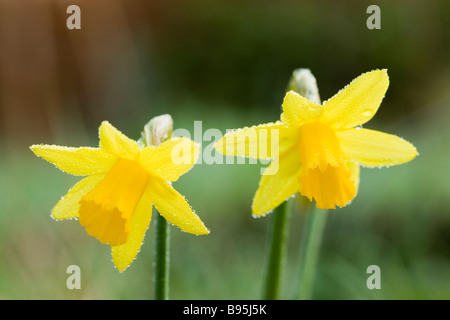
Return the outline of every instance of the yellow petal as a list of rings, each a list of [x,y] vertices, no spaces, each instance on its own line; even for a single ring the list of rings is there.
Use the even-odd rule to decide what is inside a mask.
[[[389,85],[389,80],[386,69],[382,69],[365,73],[355,79],[347,86],[326,102],[324,104],[324,109],[322,117],[323,121],[327,123],[334,128],[350,128],[364,124],[374,116],[378,109]]]
[[[93,189],[104,177],[104,175],[92,175],[83,179],[73,186],[69,191],[55,206],[52,211],[51,215],[54,219],[58,220],[63,219],[78,218],[79,214],[80,203],[79,203],[82,197]]]
[[[306,123],[316,120],[322,114],[323,110],[323,106],[311,102],[294,91],[290,91],[286,93],[283,103],[283,112],[281,115],[281,121],[286,124],[295,126],[299,126]]]
[[[98,183],[94,189],[82,197],[80,201],[79,218],[80,224],[85,227],[88,234],[95,237],[101,242],[112,246],[124,244],[127,241],[130,230],[130,222],[136,207],[140,200],[147,186],[148,176],[147,172],[135,161],[124,159],[119,159],[102,181]]]
[[[222,154],[227,155],[241,156],[262,159],[270,159],[278,156],[280,131],[286,127],[280,122],[275,123],[271,123],[239,129],[228,133],[221,139],[214,144],[215,149]]]
[[[261,177],[260,184],[252,203],[252,214],[256,216],[264,215],[279,206],[284,201],[300,190],[299,189],[298,177],[302,169],[301,167],[299,151],[294,145],[280,155],[280,158],[272,161],[270,165],[265,169],[265,173],[273,173],[271,174],[265,174]]]
[[[107,172],[116,161],[116,157],[100,149],[96,148],[83,147],[79,148],[68,147],[52,145],[32,145],[30,148],[36,155],[52,163],[60,169],[70,174],[83,176],[87,175],[100,174]]]
[[[183,196],[176,191],[170,184],[159,179],[150,179],[149,184],[149,190],[154,206],[163,217],[170,223],[177,226],[182,230],[189,233],[200,235],[208,234],[209,231],[197,215],[193,211],[188,204]]]
[[[337,166],[345,164],[346,160],[340,148],[339,141],[335,132],[328,126],[318,121],[312,122],[305,125],[300,128],[299,145],[300,156],[303,168],[312,169],[318,166],[323,171],[328,165]]]
[[[143,242],[144,236],[150,224],[152,213],[152,203],[148,191],[145,191],[139,203],[136,208],[131,220],[129,238],[124,244],[117,246],[112,246],[111,248],[113,261],[118,270],[122,272],[130,265],[137,255]]]
[[[350,178],[351,180],[355,185],[356,193],[358,192],[360,180],[360,168],[359,164],[353,161],[348,161],[347,164],[347,168],[350,170],[351,174]]]
[[[135,141],[129,138],[122,133],[114,127],[107,121],[103,121],[99,129],[100,143],[100,148],[105,151],[123,158],[132,160],[136,158],[140,151],[139,147]]]
[[[397,165],[410,161],[418,154],[416,148],[410,143],[397,136],[373,130],[365,129],[348,129],[350,130],[338,131],[337,134],[342,150],[349,158],[362,165],[371,167]]]
[[[189,139],[180,137],[167,140],[157,147],[149,146],[141,150],[140,162],[143,167],[149,172],[154,174],[166,181],[175,181],[182,175],[192,168],[198,158],[199,152],[199,145]]]

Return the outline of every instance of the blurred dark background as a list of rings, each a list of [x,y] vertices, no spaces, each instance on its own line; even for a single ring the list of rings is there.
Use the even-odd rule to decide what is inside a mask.
[[[391,83],[379,112],[366,126],[402,136],[418,148],[420,156],[407,165],[385,169],[362,169],[360,193],[351,206],[330,213],[313,298],[326,299],[450,299],[450,131],[448,127],[450,98],[450,1],[416,1],[241,1],[175,0],[169,1],[119,0],[74,1],[52,0],[0,0],[0,299],[27,298],[151,298],[152,276],[152,227],[137,259],[124,274],[118,274],[110,260],[109,249],[88,236],[76,222],[54,222],[48,217],[52,206],[77,180],[35,157],[28,149],[31,144],[42,143],[76,146],[98,144],[97,127],[106,119],[129,136],[137,139],[144,124],[153,116],[170,112],[177,127],[192,130],[194,120],[203,120],[203,128],[230,129],[278,120],[287,83],[294,68],[310,68],[317,80],[322,100],[328,99],[361,73],[387,67]],[[252,219],[250,205],[260,177],[258,165],[203,165],[197,166],[176,184],[211,230],[209,237],[193,237],[172,227],[172,297],[184,299],[259,299],[266,252],[266,228],[270,217]],[[289,263],[284,297],[291,298],[294,289],[298,244],[301,237],[303,219],[301,200],[297,197],[292,221]],[[83,273],[82,290],[70,291],[65,286],[65,268],[71,264],[79,264]],[[373,291],[366,289],[366,267],[372,264],[380,265],[382,275],[382,290]],[[381,30],[369,30],[366,26],[367,8],[372,3],[381,8]],[[81,7],[81,30],[68,30],[66,9],[71,3]]]

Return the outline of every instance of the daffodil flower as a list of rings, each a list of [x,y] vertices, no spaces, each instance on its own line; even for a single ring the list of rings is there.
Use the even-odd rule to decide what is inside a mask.
[[[215,149],[224,154],[238,156],[255,157],[261,159],[273,159],[266,169],[277,173],[263,175],[258,189],[253,200],[252,213],[257,216],[271,211],[288,198],[299,192],[311,201],[315,199],[317,208],[326,209],[333,209],[337,206],[344,207],[356,196],[359,184],[360,166],[372,167],[389,166],[405,163],[413,159],[418,153],[413,145],[397,136],[373,130],[360,128],[375,115],[388,88],[389,80],[386,70],[376,70],[361,75],[330,99],[321,105],[310,101],[293,91],[287,92],[283,102],[283,111],[279,121],[236,130],[225,136],[215,144]],[[278,130],[279,148],[272,148],[269,137],[272,130]],[[279,154],[271,154],[271,150],[279,150]],[[258,148],[250,148],[251,144],[257,144]]]
[[[137,142],[125,136],[105,120],[99,128],[100,143],[98,148],[82,147],[78,148],[49,145],[34,145],[30,147],[36,155],[52,163],[61,170],[74,175],[87,176],[73,186],[67,194],[53,208],[51,215],[55,220],[77,218],[89,235],[93,236],[103,243],[111,246],[113,262],[120,272],[126,269],[134,259],[139,251],[146,231],[150,223],[153,204],[159,213],[169,222],[186,232],[198,235],[209,234],[208,230],[200,219],[192,210],[182,195],[172,187],[171,182],[176,180],[193,166],[198,156],[199,146],[187,138],[175,138],[169,139],[157,146],[140,147]]]

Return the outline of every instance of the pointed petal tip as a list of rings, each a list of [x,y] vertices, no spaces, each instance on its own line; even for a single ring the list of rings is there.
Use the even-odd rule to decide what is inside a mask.
[[[270,214],[274,211],[274,208],[269,209],[261,208],[259,203],[255,203],[255,199],[254,197],[251,209],[253,218],[259,218],[264,217]]]
[[[362,75],[364,75],[368,74],[377,75],[381,78],[380,80],[384,81],[386,86],[388,87],[390,82],[389,79],[388,73],[388,69],[386,68],[382,68],[384,69],[377,69],[367,72]]]
[[[115,263],[113,259],[114,268],[118,270],[121,275],[124,271],[128,269],[128,268],[131,264],[131,263],[125,266],[118,264]]]
[[[195,235],[208,235],[210,234],[210,230],[209,229],[205,227],[206,228]]]
[[[50,145],[41,143],[39,144],[34,144],[29,147],[30,150],[36,154],[40,149],[45,148],[56,148],[59,146],[53,145],[54,146]]]
[[[198,225],[192,229],[188,228],[181,228],[181,226],[177,225],[173,225],[179,228],[181,230],[185,232],[193,234],[198,236],[203,235],[208,235],[210,234],[210,230],[206,227],[202,221],[201,220],[197,223],[200,225]],[[194,211],[192,211],[195,216],[199,219],[200,219]]]
[[[36,153],[40,146],[42,146],[42,144],[34,144],[30,146],[29,149],[36,155],[38,154]]]
[[[412,150],[412,156],[411,160],[420,155],[420,154],[415,146],[411,144]]]
[[[103,128],[108,127],[113,127],[111,123],[109,121],[105,120],[103,120],[100,125],[98,129],[99,133],[100,136],[100,134],[103,129]]]
[[[188,233],[193,234],[197,236],[205,235],[209,235],[210,233],[209,227],[208,229],[201,220],[200,222],[199,220],[199,225],[190,230],[185,228],[181,228],[179,225],[171,224],[174,226],[178,228],[182,231]],[[192,212],[198,217],[196,213],[193,210]]]
[[[371,76],[377,75],[389,81],[388,70],[387,68],[382,68],[384,69],[376,69],[366,72],[363,73],[359,76],[352,80],[356,80],[358,78],[362,76],[366,76],[373,75]]]

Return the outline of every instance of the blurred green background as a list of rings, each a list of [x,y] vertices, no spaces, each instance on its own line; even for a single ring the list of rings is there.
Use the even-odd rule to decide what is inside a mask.
[[[102,120],[107,120],[130,137],[138,138],[142,127],[153,116],[170,112],[177,128],[193,129],[194,120],[202,120],[203,130],[216,127],[222,131],[277,120],[286,85],[294,68],[310,68],[317,79],[322,100],[328,99],[361,73],[387,67],[391,83],[380,109],[366,127],[402,136],[417,147],[421,155],[406,165],[382,169],[362,169],[359,193],[351,205],[331,212],[326,227],[313,295],[314,299],[450,299],[450,83],[450,1],[390,1],[214,1],[74,0],[69,3],[81,6],[82,30],[67,30],[66,25],[68,2],[63,0],[31,1],[1,0],[0,9],[0,299],[152,299],[153,225],[149,229],[140,253],[129,269],[120,275],[114,268],[109,248],[88,235],[76,221],[54,222],[50,217],[51,208],[79,178],[63,173],[50,164],[34,156],[28,148],[31,144],[42,143],[72,146],[97,146],[97,129]],[[211,231],[211,235],[196,237],[172,227],[170,296],[174,299],[260,299],[267,249],[267,229],[271,216],[253,219],[249,208],[258,184],[261,165],[211,165],[199,164],[175,183],[175,187],[184,195]],[[296,196],[291,220],[287,270],[282,298],[291,299],[296,289],[296,272],[304,217],[301,198]],[[66,268],[73,263],[81,267],[81,290],[68,290]],[[381,30],[368,30],[366,7],[375,3],[381,8]],[[381,267],[381,290],[366,289],[367,267],[374,264]]]

